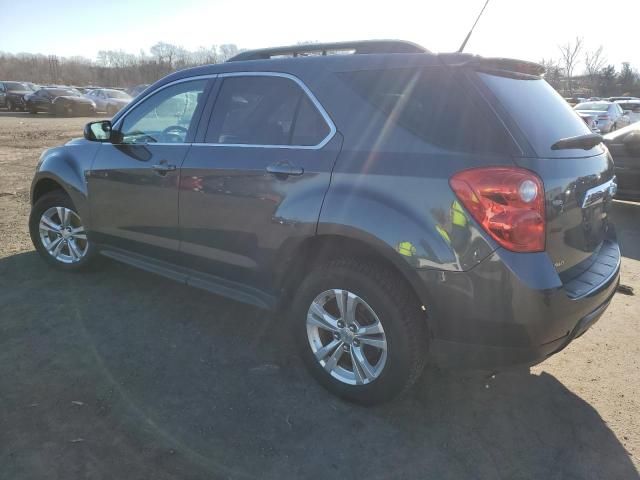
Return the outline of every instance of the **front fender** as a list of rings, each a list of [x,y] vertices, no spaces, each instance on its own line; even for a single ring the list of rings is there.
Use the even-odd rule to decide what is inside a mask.
[[[56,182],[70,197],[87,227],[90,227],[90,211],[88,199],[87,183],[85,176],[91,165],[100,145],[99,143],[84,141],[76,141],[76,142],[47,150],[42,155],[32,182],[30,196],[32,205],[35,202],[42,182]]]

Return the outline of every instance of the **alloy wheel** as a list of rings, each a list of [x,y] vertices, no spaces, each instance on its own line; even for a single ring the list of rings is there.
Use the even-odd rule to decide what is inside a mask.
[[[42,214],[39,224],[39,230],[40,240],[44,249],[59,262],[67,264],[71,264],[79,262],[86,256],[89,245],[85,229],[79,216],[72,210],[65,207],[51,207]]]
[[[306,323],[308,340],[313,354],[320,365],[334,378],[343,383],[351,385],[362,385],[370,383],[377,379],[384,369],[387,358],[387,339],[382,325],[374,310],[361,298],[348,290],[334,289],[323,292],[314,299],[308,310]]]

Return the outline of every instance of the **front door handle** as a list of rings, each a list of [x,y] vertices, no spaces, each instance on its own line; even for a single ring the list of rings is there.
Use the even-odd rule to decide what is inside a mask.
[[[176,170],[176,165],[169,164],[165,161],[163,161],[158,164],[152,165],[152,169],[161,175],[165,175],[167,172]]]
[[[304,172],[304,168],[295,166],[287,162],[281,162],[267,166],[266,171],[271,174],[280,177],[285,178],[289,176],[301,176]]]

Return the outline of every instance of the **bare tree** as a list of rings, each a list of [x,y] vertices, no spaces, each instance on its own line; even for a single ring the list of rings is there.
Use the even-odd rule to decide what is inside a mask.
[[[607,61],[605,56],[603,54],[603,47],[599,46],[597,49],[585,52],[585,69],[588,76],[591,89],[593,93],[597,91],[600,84],[600,78],[601,72]]]
[[[545,68],[544,78],[554,89],[558,90],[561,88],[563,73],[563,71],[557,60],[549,59],[541,59],[540,64]]]
[[[566,45],[559,46],[562,57],[562,61],[567,79],[568,85],[569,95],[573,97],[573,84],[572,79],[574,70],[577,65],[579,56],[583,46],[583,39],[579,37],[576,37],[575,42],[568,41]]]

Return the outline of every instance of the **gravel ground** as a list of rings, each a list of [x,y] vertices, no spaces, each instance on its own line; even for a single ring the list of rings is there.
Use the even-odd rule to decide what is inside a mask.
[[[80,135],[85,118],[64,119],[2,112],[0,116],[0,463],[0,479],[190,479],[233,478],[381,478],[636,479],[640,462],[640,296],[617,295],[608,311],[590,331],[553,358],[532,369],[503,372],[492,378],[481,372],[427,372],[409,397],[369,410],[343,403],[320,389],[299,364],[279,317],[108,261],[98,272],[78,275],[50,271],[34,252],[27,233],[28,191],[32,174],[42,149]],[[622,282],[640,291],[640,204],[616,202],[614,211],[624,256]]]

